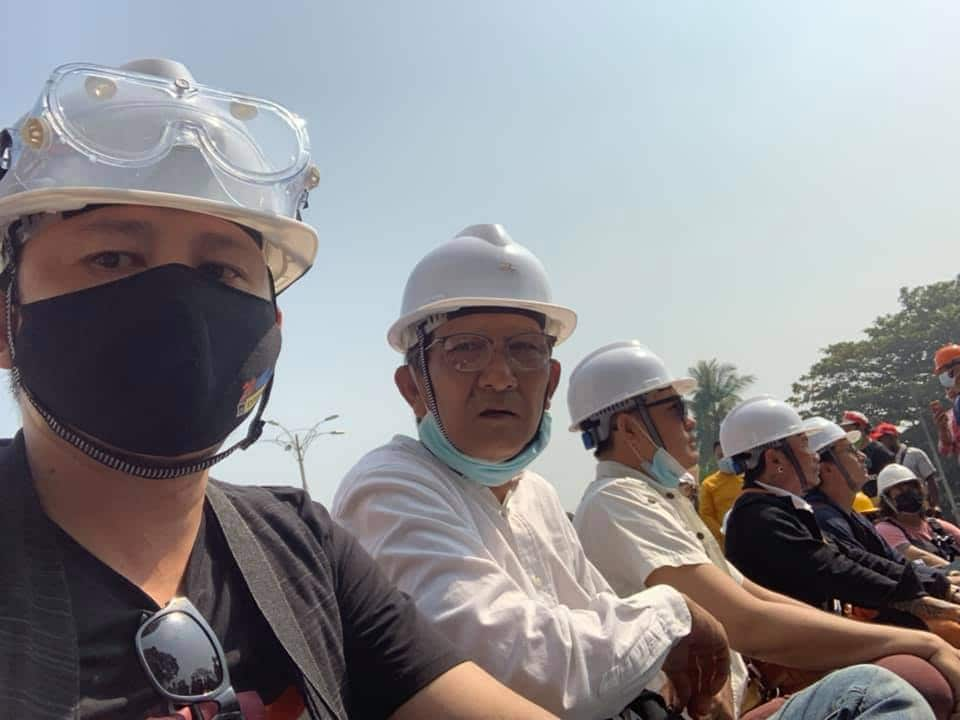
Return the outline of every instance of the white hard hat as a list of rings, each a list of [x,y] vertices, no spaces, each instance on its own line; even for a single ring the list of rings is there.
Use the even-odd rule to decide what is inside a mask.
[[[803,421],[808,434],[809,448],[815,452],[819,453],[842,439],[846,439],[853,445],[861,439],[861,432],[857,430],[846,432],[839,425],[821,416],[815,416]]]
[[[258,231],[263,237],[263,251],[278,292],[307,272],[317,252],[316,232],[298,219],[308,192],[318,183],[319,173],[311,163],[305,121],[274,102],[199,85],[184,65],[167,59],[137,60],[119,68],[85,64],[64,65],[54,70],[34,108],[0,137],[0,237],[4,236],[12,223],[28,215],[76,210],[95,204],[134,204],[185,210],[215,216]]]
[[[431,251],[415,266],[406,283],[400,317],[389,329],[388,342],[396,351],[405,352],[417,343],[416,329],[421,323],[460,309],[472,307],[513,308],[535,312],[546,316],[546,333],[554,336],[558,344],[570,336],[576,325],[576,314],[570,309],[553,303],[546,272],[542,264],[528,249],[513,241],[502,226],[494,224],[468,226],[455,237]]]
[[[904,466],[896,463],[890,463],[882,469],[877,478],[877,486],[878,494],[882,495],[893,486],[907,482],[915,481],[919,481],[915,473]]]
[[[632,398],[672,386],[680,396],[696,390],[696,381],[689,377],[674,377],[659,357],[635,339],[607,345],[591,353],[578,364],[570,376],[567,398],[572,424],[569,429],[574,432],[581,430],[581,423]]]
[[[720,430],[720,443],[725,456],[732,457],[792,436],[809,432],[797,411],[785,403],[767,395],[763,395],[746,400],[734,407],[721,423]]]

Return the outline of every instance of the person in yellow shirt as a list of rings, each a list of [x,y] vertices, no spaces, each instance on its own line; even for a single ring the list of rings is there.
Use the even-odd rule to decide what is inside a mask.
[[[700,489],[699,512],[702,519],[719,543],[723,546],[723,539],[722,526],[724,517],[739,496],[742,488],[743,477],[735,473],[728,460],[724,458],[720,442],[715,442],[713,449],[719,465],[718,471],[709,476],[702,481]]]

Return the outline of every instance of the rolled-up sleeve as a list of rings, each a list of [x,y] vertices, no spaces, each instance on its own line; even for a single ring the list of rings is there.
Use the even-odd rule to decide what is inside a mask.
[[[622,599],[606,590],[593,596],[587,606],[575,609],[529,593],[498,562],[506,548],[487,548],[478,530],[469,521],[459,495],[424,483],[404,470],[382,468],[349,477],[338,493],[332,510],[336,519],[353,533],[401,590],[413,596],[419,608],[461,651],[511,688],[561,717],[591,720],[616,715],[652,681],[675,642],[690,632],[690,615],[683,597],[668,587],[657,588]]]

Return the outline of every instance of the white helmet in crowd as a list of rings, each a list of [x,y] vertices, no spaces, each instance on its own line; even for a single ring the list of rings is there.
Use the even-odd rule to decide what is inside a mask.
[[[310,147],[304,120],[274,102],[199,85],[185,66],[172,60],[152,59],[132,62],[118,68],[86,64],[64,65],[54,70],[34,108],[12,127],[0,133],[0,237],[11,241],[9,229],[17,223],[20,243],[26,240],[21,221],[51,213],[72,211],[99,204],[133,204],[185,210],[215,216],[252,229],[262,237],[264,254],[278,293],[305,273],[313,262],[317,247],[317,233],[299,219],[309,191],[317,185],[320,175],[310,161]],[[8,246],[0,270],[14,259]]]
[[[787,404],[768,395],[763,395],[743,401],[731,410],[721,423],[720,432],[720,443],[725,457],[733,457],[766,447],[778,441],[800,434],[810,434],[798,412]]]
[[[553,303],[546,271],[540,262],[528,249],[513,241],[501,224],[472,225],[426,255],[411,272],[404,291],[400,317],[389,329],[388,342],[396,351],[405,352],[416,345],[418,327],[427,334],[446,321],[447,314],[461,309],[474,307],[513,308],[542,314],[546,321],[545,332],[555,338],[558,345],[570,336],[576,325],[576,314],[570,309]]]
[[[857,430],[846,432],[837,424],[821,416],[816,416],[808,419],[804,422],[808,435],[809,448],[818,454],[845,438],[851,445],[855,445],[861,438],[861,432]]]
[[[636,399],[651,392],[672,387],[681,396],[696,390],[697,384],[693,378],[673,376],[659,357],[635,339],[607,345],[591,353],[578,364],[570,376],[567,399],[572,423],[569,430],[584,432],[584,445],[591,450],[610,436],[610,420],[615,413],[636,406]]]
[[[920,481],[915,473],[903,465],[895,463],[890,463],[883,468],[877,477],[877,487],[878,495],[882,496],[891,488],[902,483]]]

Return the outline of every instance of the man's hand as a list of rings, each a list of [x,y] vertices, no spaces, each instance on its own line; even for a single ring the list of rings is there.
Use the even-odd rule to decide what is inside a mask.
[[[681,708],[686,708],[689,715],[694,718],[724,717],[710,715],[717,694],[723,690],[729,679],[730,663],[730,653],[726,634],[722,625],[702,607],[688,597],[684,596],[691,616],[691,631],[670,651],[662,668],[673,686],[677,705]]]
[[[951,439],[950,435],[949,422],[947,412],[943,407],[939,401],[936,400],[931,402],[929,406],[932,413],[942,441],[949,445]]]

